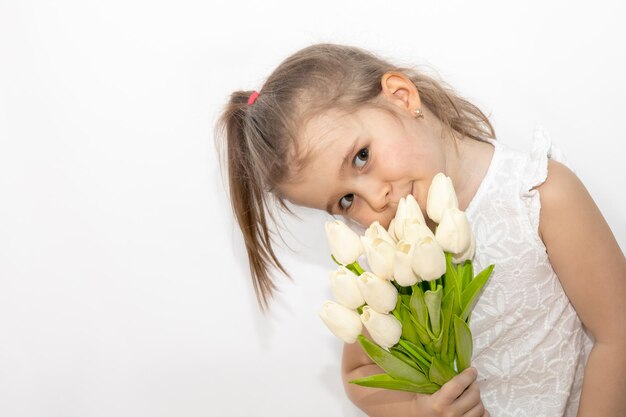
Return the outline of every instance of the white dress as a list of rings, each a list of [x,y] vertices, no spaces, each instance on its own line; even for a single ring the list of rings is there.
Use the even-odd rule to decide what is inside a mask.
[[[538,234],[540,203],[538,190],[530,190],[546,181],[548,157],[566,163],[558,150],[552,147],[549,135],[542,129],[535,129],[532,152],[524,153],[495,140],[487,140],[496,147],[488,171],[466,211],[469,220],[476,237],[476,252],[473,260],[475,274],[491,264],[497,265],[472,313],[470,324],[474,342],[473,364],[478,370],[478,381],[484,405],[493,417],[539,417],[576,416],[586,361],[594,341],[582,325],[550,264],[545,247]]]

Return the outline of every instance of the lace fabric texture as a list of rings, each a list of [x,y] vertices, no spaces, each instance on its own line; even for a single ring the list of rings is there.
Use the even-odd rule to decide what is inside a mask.
[[[547,179],[548,158],[553,159],[568,165],[562,153],[551,145],[550,137],[544,129],[538,127],[534,133],[532,149],[529,153],[521,152],[497,141],[488,139],[495,149],[488,171],[466,212],[476,238],[476,252],[473,260],[475,274],[491,264],[497,265],[472,313],[470,324],[474,341],[473,364],[479,371],[478,380],[484,405],[493,417],[513,416],[518,417],[564,416],[576,417],[585,364],[593,342],[591,336],[585,330],[551,266],[545,247],[538,233],[540,206],[539,192],[535,188]]]

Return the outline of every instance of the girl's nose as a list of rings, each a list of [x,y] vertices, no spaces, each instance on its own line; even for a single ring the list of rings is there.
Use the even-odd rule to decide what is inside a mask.
[[[388,207],[391,191],[391,186],[389,183],[378,181],[367,181],[362,184],[361,196],[375,212],[382,212]]]

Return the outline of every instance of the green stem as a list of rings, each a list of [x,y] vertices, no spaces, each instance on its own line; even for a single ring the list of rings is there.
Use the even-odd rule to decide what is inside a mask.
[[[358,275],[364,274],[363,273],[364,271],[360,266],[356,260],[355,262],[351,264],[355,269],[358,273]]]
[[[436,281],[435,280],[431,280],[430,282],[429,280],[430,286],[430,290],[435,291],[436,291],[437,285]]]

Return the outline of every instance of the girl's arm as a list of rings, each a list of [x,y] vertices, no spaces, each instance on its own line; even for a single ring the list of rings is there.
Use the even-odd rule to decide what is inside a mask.
[[[586,366],[579,408],[578,417],[589,417],[598,416],[611,417],[626,416],[626,331],[626,260],[607,223],[584,186],[574,173],[560,163],[549,160],[547,180],[537,188],[540,194],[541,208],[539,229],[551,263],[567,295],[583,323],[596,338]]]
[[[485,411],[481,401],[478,385],[475,381],[477,376],[476,370],[472,368],[468,369],[445,384],[438,392],[431,395],[415,394],[407,392],[370,388],[348,383],[350,380],[384,372],[379,366],[372,362],[370,358],[366,355],[359,343],[344,344],[342,363],[342,376],[345,390],[350,400],[370,417],[439,417],[448,416],[453,417],[467,415],[482,417],[489,417],[489,413]],[[364,336],[371,338],[367,330],[363,329]]]

